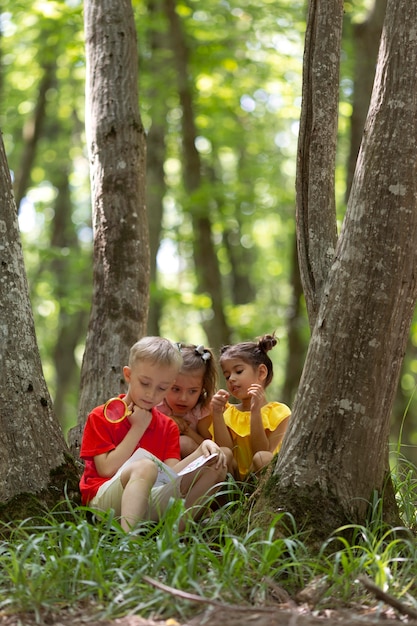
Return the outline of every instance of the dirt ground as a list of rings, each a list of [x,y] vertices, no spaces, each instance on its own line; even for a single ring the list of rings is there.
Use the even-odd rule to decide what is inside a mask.
[[[37,621],[34,614],[24,614],[12,615],[0,614],[0,626],[370,626],[377,623],[386,626],[399,626],[404,622],[413,626],[417,624],[417,620],[401,619],[389,612],[374,611],[369,613],[345,611],[341,612],[326,612],[321,615],[315,615],[298,610],[275,607],[259,610],[252,608],[238,611],[216,607],[207,609],[190,620],[181,622],[173,618],[161,621],[143,618],[139,616],[128,616],[112,620],[96,620],[87,614],[64,610],[56,614],[43,616],[42,621]]]
[[[385,626],[400,626],[404,624],[411,626],[417,626],[417,610],[379,588],[373,581],[364,576],[359,576],[358,581],[367,592],[367,605],[353,605],[348,608],[313,610],[326,588],[326,584],[320,577],[312,581],[292,599],[285,590],[273,581],[266,579],[268,590],[268,596],[265,604],[259,607],[251,606],[225,604],[220,601],[202,597],[170,587],[148,577],[144,577],[145,581],[173,597],[173,614],[176,614],[174,608],[175,598],[186,600],[195,610],[194,617],[182,620],[176,617],[163,620],[143,618],[139,615],[132,615],[114,619],[97,619],[92,612],[92,607],[62,607],[56,612],[40,616],[33,613],[8,614],[0,611],[0,626],[370,626],[381,623]]]
[[[381,602],[372,607],[358,607],[338,610],[312,611],[307,604],[277,603],[261,607],[221,605],[221,603],[214,603],[202,608],[192,619],[181,621],[177,618],[162,620],[145,619],[137,614],[111,620],[98,620],[85,610],[70,608],[62,608],[57,613],[45,615],[37,619],[33,613],[9,614],[0,611],[0,626],[371,626],[377,624],[388,626],[400,626],[404,624],[411,626],[417,626],[417,616],[407,614],[403,611],[399,611]]]

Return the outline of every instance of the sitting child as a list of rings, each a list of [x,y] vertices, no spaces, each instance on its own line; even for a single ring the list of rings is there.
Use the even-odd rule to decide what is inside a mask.
[[[277,341],[274,335],[265,335],[256,342],[244,342],[223,347],[220,356],[220,365],[226,380],[228,391],[221,389],[212,397],[212,411],[214,440],[218,445],[229,449],[228,464],[237,479],[244,480],[250,472],[257,472],[270,462],[279,449],[286,429],[291,411],[286,405],[278,402],[267,402],[264,391],[273,379],[273,364],[267,353],[276,345]],[[239,400],[239,404],[230,404],[228,401],[230,394]]]
[[[220,483],[226,476],[226,456],[212,440],[204,440],[189,457],[180,462],[179,429],[174,422],[155,408],[173,384],[182,364],[182,357],[177,345],[161,337],[144,337],[133,345],[130,351],[129,364],[122,369],[128,388],[126,395],[118,398],[126,404],[126,416],[111,422],[104,405],[94,408],[88,416],[83,435],[80,454],[86,465],[80,483],[82,502],[98,510],[104,511],[112,508],[120,518],[123,530],[129,531],[141,520],[158,520],[164,512],[171,497],[184,498],[186,510],[194,518],[201,514],[203,508],[195,505],[205,502],[209,496],[216,492]],[[215,452],[214,457],[197,470],[179,476],[180,471],[200,456],[210,457]]]
[[[203,440],[211,438],[209,430],[211,423],[211,415],[210,402],[216,388],[217,380],[217,372],[214,357],[211,350],[203,346],[178,344],[183,359],[183,363],[174,383],[167,392],[163,401],[157,407],[161,412],[171,417],[177,424],[180,430],[180,445],[181,457],[184,458],[196,450]]]

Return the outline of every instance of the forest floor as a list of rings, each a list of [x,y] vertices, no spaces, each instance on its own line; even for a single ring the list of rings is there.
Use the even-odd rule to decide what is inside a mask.
[[[417,618],[404,615],[390,607],[379,603],[373,607],[352,607],[335,610],[311,611],[307,605],[289,605],[277,604],[258,608],[245,606],[233,607],[226,605],[209,606],[189,619],[179,621],[177,617],[164,620],[146,619],[135,615],[112,619],[105,619],[99,620],[87,611],[71,608],[63,608],[52,614],[44,615],[40,618],[33,613],[8,614],[0,612],[0,626],[371,626],[377,624],[385,626],[400,626],[404,624],[411,626],[417,626]]]

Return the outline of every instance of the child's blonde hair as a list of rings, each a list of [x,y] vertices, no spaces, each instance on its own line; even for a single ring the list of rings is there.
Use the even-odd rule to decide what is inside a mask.
[[[250,342],[243,342],[236,344],[223,346],[220,351],[220,366],[223,359],[234,359],[239,358],[256,369],[259,365],[264,364],[267,368],[267,375],[264,384],[265,389],[271,383],[273,376],[273,364],[267,353],[270,350],[278,343],[274,333],[264,335],[256,341]]]
[[[183,361],[178,345],[165,338],[156,336],[148,336],[142,338],[131,347],[129,357],[129,365],[132,369],[136,363],[140,361],[147,361],[151,363],[166,366],[177,366],[179,371]]]
[[[217,384],[217,369],[213,353],[210,348],[207,348],[202,345],[186,344],[177,343],[183,360],[183,362],[179,373],[186,374],[192,373],[200,369],[203,373],[203,380],[202,391],[197,402],[202,408],[208,406],[216,390]]]

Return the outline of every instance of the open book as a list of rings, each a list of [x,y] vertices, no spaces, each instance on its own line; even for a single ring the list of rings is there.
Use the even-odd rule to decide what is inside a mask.
[[[213,453],[206,457],[203,454],[191,462],[184,468],[177,473],[180,476],[190,473],[204,465],[209,461],[214,458],[218,456],[218,452]]]

